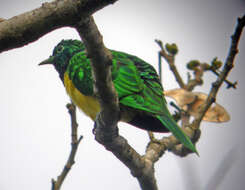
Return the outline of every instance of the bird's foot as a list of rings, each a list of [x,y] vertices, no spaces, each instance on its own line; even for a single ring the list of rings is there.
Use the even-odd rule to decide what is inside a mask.
[[[110,142],[119,135],[118,128],[117,126],[112,126],[108,125],[108,127],[103,121],[100,113],[98,114],[97,114],[94,125],[93,131],[92,131],[95,136],[95,139],[100,142]]]
[[[94,126],[92,131],[95,136],[96,134],[96,130],[97,132],[98,127],[102,125],[100,113],[99,112],[96,116],[95,123],[94,121]]]

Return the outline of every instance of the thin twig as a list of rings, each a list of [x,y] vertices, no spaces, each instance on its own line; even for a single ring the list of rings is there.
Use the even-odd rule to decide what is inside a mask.
[[[200,110],[199,115],[189,126],[183,128],[184,132],[190,137],[194,143],[199,139],[201,131],[200,131],[199,127],[202,119],[208,109],[215,100],[218,91],[221,85],[224,81],[233,67],[234,65],[234,60],[236,55],[238,51],[238,45],[241,34],[245,24],[245,14],[243,17],[238,19],[238,23],[235,30],[234,34],[232,36],[232,40],[230,48],[224,67],[217,80],[213,83],[208,97],[205,103]],[[178,140],[172,135],[171,136],[162,138],[160,141],[161,143],[152,142],[151,140],[148,145],[144,157],[150,160],[154,163],[159,160],[160,157],[164,154],[166,150],[170,150],[177,155],[181,156],[185,156],[192,152],[186,149],[183,145],[179,144]]]
[[[228,80],[225,79],[224,81],[227,85],[227,89],[232,88],[236,89],[236,85],[239,83],[236,81],[233,83]],[[219,74],[216,70],[212,69],[210,70],[217,76],[221,75],[220,74],[220,72]]]
[[[231,70],[234,66],[234,61],[235,57],[238,52],[238,48],[239,40],[243,30],[245,23],[245,14],[242,18],[238,18],[238,22],[234,33],[231,37],[231,45],[229,50],[228,55],[226,59],[224,67],[216,81],[212,84],[212,87],[210,91],[207,99],[205,103],[200,110],[199,115],[192,123],[192,126],[195,130],[195,128],[199,128],[200,123],[206,112],[215,100],[216,98],[217,93],[220,87],[228,75]]]
[[[154,41],[158,44],[161,49],[160,54],[166,61],[169,65],[170,69],[174,74],[176,80],[180,87],[185,89],[185,83],[184,83],[182,78],[179,73],[175,65],[175,56],[173,55],[168,54],[165,50],[163,46],[162,41],[158,40],[156,40]]]
[[[78,140],[77,130],[78,126],[76,119],[76,108],[74,104],[72,102],[71,104],[67,104],[67,108],[71,118],[71,150],[66,164],[60,175],[58,177],[56,182],[53,178],[52,181],[52,190],[59,190],[71,168],[75,162],[75,156],[79,145],[83,137],[84,136],[80,136]]]
[[[161,54],[162,53],[158,52],[158,72],[160,80],[161,84],[162,82],[162,67]]]
[[[188,80],[188,82],[186,86],[186,90],[189,91],[193,91],[196,86],[204,84],[203,83],[203,79],[202,79],[204,71],[204,66],[203,64],[199,64],[201,65],[197,67],[194,70],[194,79],[192,79]]]
[[[185,84],[177,69],[177,68],[175,65],[175,55],[172,55],[166,52],[163,46],[163,45],[162,41],[158,40],[155,40],[155,41],[159,46],[161,50],[161,51],[158,52],[159,65],[159,69],[160,81],[162,81],[161,70],[162,67],[161,62],[161,57],[163,57],[169,65],[171,71],[173,72],[174,76],[180,87],[189,91],[192,91],[196,86],[201,85],[203,84],[202,77],[205,70],[205,68],[204,70],[205,64],[200,64],[200,66],[195,68],[194,71],[194,79],[190,79],[190,75],[189,74],[188,82],[185,86]],[[228,83],[227,84],[227,89],[232,88],[236,89],[237,82],[235,82],[233,83],[225,79],[224,82]],[[219,73],[215,70],[211,69],[210,71],[212,71],[215,75],[219,76]]]
[[[245,25],[245,14],[242,18],[238,18],[238,22],[234,33],[231,37],[231,45],[223,69],[219,75],[219,76],[215,82],[213,83],[207,99],[200,109],[198,115],[189,126],[184,129],[190,129],[191,134],[194,138],[193,139],[194,143],[199,138],[200,134],[200,129],[199,131],[200,124],[205,114],[212,104],[213,103],[214,103],[219,89],[231,70],[234,66],[234,63],[235,57],[238,52],[238,46],[240,37],[242,33],[242,31]],[[182,145],[178,145],[178,151],[181,152],[186,148]]]

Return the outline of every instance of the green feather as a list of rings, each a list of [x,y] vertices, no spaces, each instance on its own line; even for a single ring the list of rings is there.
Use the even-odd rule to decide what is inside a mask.
[[[141,59],[135,56],[122,52],[111,50],[112,56],[112,79],[119,99],[120,107],[123,113],[128,112],[131,117],[129,123],[141,128],[154,131],[161,132],[170,131],[184,146],[197,153],[196,149],[189,138],[181,129],[174,120],[168,110],[166,105],[166,101],[163,95],[163,89],[156,71],[152,66]],[[63,40],[54,48],[53,55],[47,60],[40,64],[52,63],[58,72],[62,81],[64,80],[64,73],[67,72],[71,81],[72,81],[75,87],[83,94],[87,96],[95,96],[93,89],[93,82],[91,68],[91,63],[86,54],[83,43],[77,40]],[[139,126],[140,123],[143,126]]]
[[[171,116],[167,117],[166,116],[158,115],[157,117],[172,133],[184,146],[188,148],[194,152],[198,154],[198,153],[195,147],[192,143],[188,136],[183,132],[181,128],[179,128],[179,127]]]

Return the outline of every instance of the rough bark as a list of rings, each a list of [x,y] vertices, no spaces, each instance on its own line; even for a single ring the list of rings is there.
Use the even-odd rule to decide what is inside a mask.
[[[0,20],[0,52],[23,46],[38,39],[42,36],[55,29],[65,26],[75,27],[83,40],[85,44],[88,55],[91,60],[95,87],[101,106],[101,112],[96,119],[94,132],[96,140],[103,145],[106,149],[110,151],[130,169],[132,175],[136,177],[140,185],[143,190],[156,190],[158,189],[154,173],[154,165],[164,153],[167,150],[171,150],[178,155],[184,156],[189,153],[178,141],[173,135],[156,141],[153,136],[147,147],[145,155],[141,156],[129,145],[126,139],[118,134],[117,123],[119,119],[119,108],[117,95],[112,82],[110,69],[112,61],[111,55],[103,43],[102,37],[91,15],[96,11],[106,6],[115,2],[117,0],[57,0],[51,3],[45,3],[39,8],[12,18],[7,20]],[[200,117],[194,120],[192,124],[188,126],[184,126],[184,131],[191,137],[194,142],[199,138],[200,134],[199,128],[202,118],[207,110],[215,100],[216,95],[221,85],[226,78],[234,64],[234,60],[235,56],[238,51],[237,47],[239,40],[245,21],[245,16],[239,20],[239,21],[232,39],[231,47],[223,70],[219,75],[217,80],[213,85],[206,102],[200,112]],[[182,88],[187,88],[180,76],[174,64],[174,60],[169,58],[170,68],[175,75],[177,81]],[[68,163],[69,167],[74,161],[73,155]]]
[[[104,7],[117,1],[118,0],[57,0],[50,3],[43,3],[41,7],[33,10],[11,18],[7,20],[0,20],[0,53],[14,48],[21,47],[29,43],[39,39],[39,38],[55,29],[66,26],[73,26],[82,19],[83,19],[91,15],[98,10]]]

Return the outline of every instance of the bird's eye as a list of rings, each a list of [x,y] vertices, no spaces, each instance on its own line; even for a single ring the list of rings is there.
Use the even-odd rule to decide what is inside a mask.
[[[59,46],[57,49],[57,53],[59,53],[63,51],[64,49],[64,47],[63,46]]]

